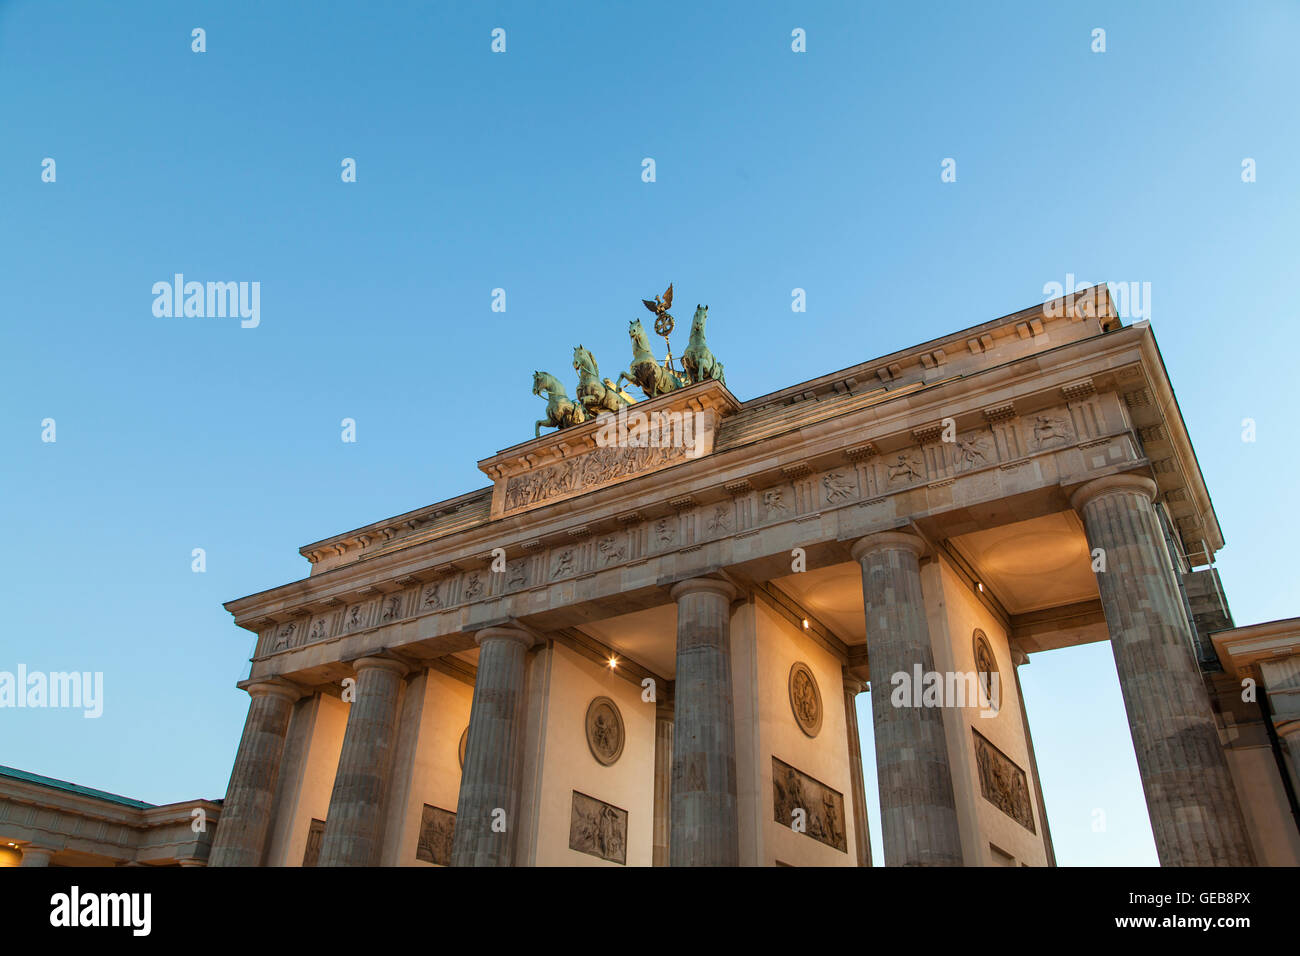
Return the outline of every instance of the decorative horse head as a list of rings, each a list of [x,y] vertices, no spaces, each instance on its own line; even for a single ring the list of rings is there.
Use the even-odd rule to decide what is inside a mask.
[[[708,310],[709,306],[707,304],[702,306],[697,304],[696,310],[693,317],[692,324],[692,334],[698,332],[703,334],[708,314]]]
[[[554,376],[547,372],[535,370],[533,374],[533,395],[540,395],[543,391],[547,391],[559,394],[563,394],[563,387],[559,381]]]
[[[635,350],[640,351],[649,351],[649,341],[648,336],[643,327],[639,318],[629,322],[629,334]]]
[[[599,377],[599,371],[597,362],[591,352],[580,344],[574,349],[573,358],[573,368],[580,373],[585,371],[595,376]]]

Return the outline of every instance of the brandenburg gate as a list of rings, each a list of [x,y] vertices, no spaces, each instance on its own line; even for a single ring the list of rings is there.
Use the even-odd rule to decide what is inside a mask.
[[[639,321],[631,326],[634,361],[616,382],[601,377],[593,355],[575,348],[576,397],[548,372],[534,372],[534,391],[548,402],[532,438],[478,462],[490,486],[303,546],[310,576],[226,604],[237,625],[258,635],[249,678],[240,684],[252,699],[210,858],[211,865],[871,865],[856,698],[869,684],[886,865],[1051,865],[1055,862],[1018,670],[1034,655],[1090,641],[1110,641],[1161,864],[1245,865],[1295,852],[1268,836],[1283,788],[1266,762],[1237,760],[1223,738],[1212,631],[1233,626],[1202,606],[1223,537],[1151,328],[1119,320],[1100,286],[742,402],[732,395],[704,337],[707,307],[699,306],[681,359],[658,360]],[[647,303],[660,335],[671,333],[671,291]]]

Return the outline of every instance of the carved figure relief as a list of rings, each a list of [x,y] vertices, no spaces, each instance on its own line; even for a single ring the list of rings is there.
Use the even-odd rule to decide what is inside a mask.
[[[521,560],[512,563],[508,565],[507,577],[507,586],[512,589],[525,585],[527,580],[527,567],[525,561]]]
[[[598,551],[602,557],[605,564],[621,561],[626,557],[626,546],[618,544],[614,535],[601,539],[598,545]]]
[[[281,628],[278,634],[277,639],[272,649],[274,651],[290,647],[292,644],[292,640],[296,627],[296,623],[290,623]]]
[[[973,631],[973,657],[980,685],[986,700],[996,708],[1000,703],[1001,681],[996,659],[985,633],[978,628]]]
[[[417,859],[423,861],[444,866],[450,866],[456,813],[427,804],[423,806],[417,848]]]
[[[655,468],[688,456],[691,452],[683,444],[676,445],[624,447],[612,445],[597,448],[583,455],[510,478],[506,485],[504,509],[508,511],[535,504],[570,493],[586,490]]]
[[[714,510],[706,525],[708,531],[712,532],[716,532],[720,531],[725,532],[730,530],[730,517],[728,513],[728,507],[724,505],[717,505]]]
[[[626,865],[626,854],[628,815],[627,811],[573,790],[569,842],[569,848],[602,859]]]
[[[1065,419],[1046,415],[1037,415],[1033,428],[1033,436],[1036,442],[1041,446],[1054,441],[1068,443],[1071,439],[1071,431]]]
[[[354,629],[361,626],[362,622],[361,615],[361,605],[355,605],[350,608],[348,615],[348,623],[347,625],[349,629]]]
[[[907,481],[921,479],[920,460],[913,454],[898,454],[895,462],[887,466],[887,480],[891,483],[899,479]]]
[[[1036,833],[1026,774],[1021,768],[977,731],[972,729],[981,792],[984,798],[1032,833]]]
[[[974,433],[958,438],[957,446],[957,453],[958,465],[963,468],[968,468],[987,463],[986,442],[978,433]]]
[[[823,708],[821,695],[815,677],[804,662],[795,662],[791,667],[788,679],[788,689],[791,707],[796,721],[804,733],[810,737],[816,737],[820,730],[823,718]]]
[[[608,767],[618,761],[623,750],[625,741],[625,730],[620,711],[614,701],[607,697],[594,698],[590,703],[585,718],[586,738],[592,754],[599,763]]]
[[[384,613],[383,611],[382,620],[393,620],[398,619],[401,615],[401,599],[400,595],[394,595],[387,598]]]
[[[827,503],[832,503],[848,499],[854,496],[856,490],[852,481],[845,476],[832,471],[823,477],[823,485],[825,490]]]
[[[564,549],[557,554],[554,567],[552,573],[552,580],[566,575],[571,574],[575,571],[575,555],[573,549]]]
[[[658,540],[661,544],[670,544],[675,537],[676,529],[671,521],[666,518],[662,518],[656,521],[654,528],[656,536]]]
[[[481,576],[478,572],[474,572],[467,580],[465,595],[466,600],[473,600],[483,593],[484,589]]]
[[[317,618],[314,623],[308,639],[312,641],[324,639],[327,636],[328,630],[325,618]]]
[[[307,842],[302,865],[304,867],[317,867],[319,859],[325,826],[325,821],[313,818],[310,822]]]
[[[762,501],[768,517],[777,514],[785,513],[788,509],[783,502],[783,492],[779,489],[771,489],[763,493]]]
[[[440,593],[441,581],[426,589],[423,602],[425,607],[433,609],[441,608],[443,605]]]
[[[777,823],[788,828],[796,821],[795,810],[802,810],[806,835],[847,854],[847,834],[843,795],[773,756],[772,767],[774,818]]]

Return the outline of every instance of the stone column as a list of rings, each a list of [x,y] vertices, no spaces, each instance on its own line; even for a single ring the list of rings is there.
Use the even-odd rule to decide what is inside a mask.
[[[868,867],[872,865],[868,818],[859,728],[856,707],[856,696],[864,690],[864,681],[845,675],[843,682],[850,772],[855,828],[855,841],[858,866]]]
[[[1039,819],[1041,823],[1043,843],[1048,866],[1057,866],[1048,820],[1039,772],[1019,673],[1019,668],[1029,663],[1028,654],[1019,647],[1011,647],[1011,654],[1016,691],[1019,701],[1020,711],[1036,798]]]
[[[377,866],[384,831],[383,810],[389,781],[403,678],[409,668],[402,661],[381,657],[368,657],[357,660],[353,665],[356,676],[355,697],[351,704],[328,810],[318,866]]]
[[[960,866],[963,860],[941,707],[895,706],[891,704],[892,675],[902,673],[913,679],[916,666],[924,673],[935,670],[918,561],[927,546],[919,536],[901,532],[883,532],[861,539],[853,546],[852,555],[861,564],[869,661],[873,686],[872,701],[885,859],[887,866]]]
[[[652,866],[662,867],[669,865],[671,788],[673,751],[674,719],[674,706],[671,700],[659,699],[656,706],[653,823]]]
[[[534,642],[532,635],[518,627],[493,627],[476,632],[475,639],[480,648],[455,825],[452,858],[453,866],[510,866],[513,862],[521,779],[521,744],[526,703],[525,681],[527,652]]]
[[[252,699],[210,855],[209,866],[259,866],[263,860],[285,739],[294,703],[301,695],[300,689],[286,681],[275,678],[251,683],[247,689]]]
[[[19,867],[46,867],[50,866],[51,859],[55,851],[49,848],[26,846],[22,848],[22,854]]]
[[[1280,742],[1284,748],[1289,758],[1292,788],[1300,794],[1300,721],[1292,721],[1275,728]]]
[[[1253,856],[1199,667],[1192,652],[1190,627],[1173,576],[1153,502],[1157,487],[1149,478],[1128,474],[1100,478],[1083,485],[1072,495],[1072,504],[1082,515],[1090,549],[1104,553],[1105,569],[1096,575],[1159,858],[1164,866],[1251,865]]]
[[[730,637],[730,605],[737,592],[731,584],[720,579],[698,578],[677,583],[670,592],[677,605],[677,636],[669,852],[671,866],[739,866],[739,823]]]

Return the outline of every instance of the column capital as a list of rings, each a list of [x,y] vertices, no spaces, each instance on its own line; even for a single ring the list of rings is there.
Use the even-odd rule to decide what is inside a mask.
[[[852,546],[851,553],[854,560],[859,560],[868,553],[883,550],[903,550],[910,551],[920,558],[927,553],[928,547],[924,539],[912,533],[900,531],[885,531],[866,536],[860,539]]]
[[[1088,503],[1103,495],[1125,493],[1145,496],[1149,501],[1153,501],[1157,493],[1157,486],[1153,480],[1137,473],[1131,472],[1094,479],[1082,485],[1071,494],[1070,503],[1075,510],[1081,512]]]
[[[674,584],[671,590],[671,599],[676,602],[686,595],[699,592],[714,592],[723,596],[730,602],[737,597],[738,592],[734,585],[727,581],[720,578],[713,578],[702,577],[687,579]]]
[[[866,682],[858,678],[846,675],[843,679],[843,687],[845,692],[855,697],[864,691],[866,686]]]
[[[292,703],[306,695],[304,689],[294,683],[278,677],[254,680],[244,683],[244,688],[254,700],[267,696],[275,696]]]
[[[359,675],[365,670],[374,669],[385,670],[404,677],[411,669],[408,663],[395,657],[374,655],[360,658],[352,662],[353,669]]]
[[[474,637],[475,643],[482,648],[485,641],[493,640],[512,641],[522,644],[525,650],[529,649],[537,642],[534,635],[521,627],[511,626],[495,626],[485,628],[475,632]]]
[[[1028,665],[1030,661],[1028,654],[1022,648],[1013,645],[1010,648],[1012,662],[1015,667]]]

